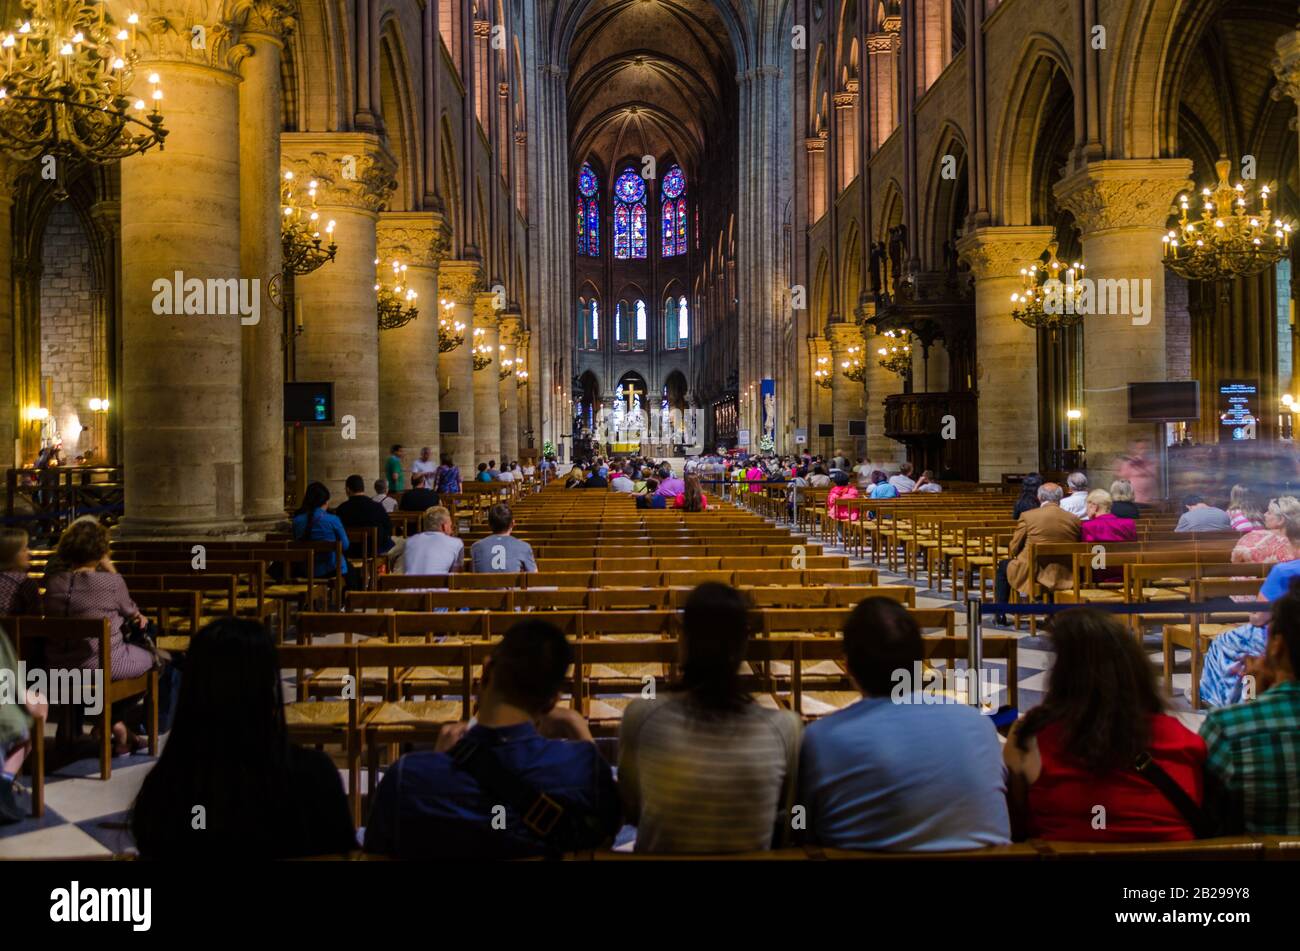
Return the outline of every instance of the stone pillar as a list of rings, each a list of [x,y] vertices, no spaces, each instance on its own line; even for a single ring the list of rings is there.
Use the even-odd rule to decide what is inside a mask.
[[[864,383],[851,380],[845,374],[843,362],[849,359],[849,348],[857,347],[857,357],[866,363],[865,348],[861,329],[854,323],[840,321],[828,324],[826,333],[831,349],[832,385],[831,389],[832,417],[834,428],[834,443],[831,453],[842,452],[847,455],[854,453],[855,439],[849,435],[849,420],[863,417],[865,392]]]
[[[209,301],[205,292],[195,293],[184,305],[184,291],[208,287],[207,282],[264,279],[266,274],[243,272],[240,248],[239,80],[219,25],[206,17],[205,3],[194,4],[195,21],[206,25],[207,48],[194,49],[187,29],[183,37],[162,17],[149,18],[140,33],[137,87],[153,71],[161,77],[167,145],[121,161],[122,302],[122,410],[126,483],[122,536],[188,536],[237,533],[243,530],[241,315],[229,313],[229,298]],[[179,314],[174,304],[178,294],[183,298]]]
[[[1094,282],[1093,312],[1084,318],[1084,400],[1087,464],[1092,485],[1108,486],[1113,477],[1118,456],[1153,437],[1152,425],[1128,423],[1127,384],[1131,382],[1165,381],[1167,377],[1165,274],[1162,239],[1177,195],[1192,188],[1190,159],[1095,161],[1063,179],[1054,189],[1059,205],[1073,214],[1081,232],[1087,278]]]
[[[442,383],[440,389],[440,407],[443,412],[457,412],[459,420],[458,433],[441,433],[441,452],[450,454],[466,480],[471,479],[475,469],[474,436],[474,414],[475,392],[472,368],[472,331],[474,323],[474,298],[482,283],[481,271],[477,260],[442,261],[439,271],[440,297],[453,305],[447,312],[450,323],[458,321],[464,325],[464,343],[453,350],[438,355],[438,375]]]
[[[534,420],[533,395],[535,388],[531,367],[537,363],[532,358],[532,333],[528,330],[521,330],[518,335],[518,341],[515,348],[516,370],[522,368],[528,375],[522,387],[516,384],[517,426],[517,440],[520,451],[531,448],[537,451],[540,458],[540,447],[536,440],[536,428]],[[532,436],[532,446],[528,445]]]
[[[5,468],[19,464],[17,445],[18,428],[15,424],[23,408],[17,405],[17,394],[15,384],[15,321],[12,267],[13,250],[11,226],[11,212],[18,164],[0,155],[0,457]]]
[[[301,181],[316,179],[318,208],[323,219],[335,221],[336,260],[295,281],[295,295],[301,309],[304,329],[298,342],[296,376],[302,382],[333,381],[336,425],[308,429],[307,479],[324,482],[334,497],[343,498],[345,478],[358,473],[369,481],[379,475],[386,449],[379,444],[379,339],[375,290],[376,227],[379,211],[395,187],[395,163],[375,135],[368,133],[283,133],[284,164]]]
[[[1275,43],[1277,54],[1271,65],[1278,82],[1270,92],[1272,98],[1280,101],[1283,96],[1288,96],[1300,107],[1300,29],[1282,35]],[[1292,374],[1290,380],[1278,380],[1279,386],[1294,395],[1300,388],[1300,336],[1300,326],[1293,324],[1291,328]],[[1300,285],[1300,276],[1293,272],[1291,284],[1292,288],[1291,296],[1294,301],[1296,287]],[[1300,117],[1291,122],[1300,133]]]
[[[441,451],[439,428],[438,320],[441,313],[438,268],[450,242],[450,231],[440,213],[429,211],[411,212],[382,212],[377,229],[377,255],[385,269],[396,259],[407,266],[407,285],[417,293],[418,317],[403,327],[379,332],[379,445],[382,452],[396,442],[412,448],[407,455],[412,460],[420,447],[429,446],[436,461]]]
[[[497,295],[492,292],[482,292],[475,296],[474,309],[473,336],[467,336],[467,340],[485,348],[491,360],[486,366],[473,372],[474,406],[473,423],[474,427],[473,440],[476,462],[501,461],[501,413],[498,380],[499,360],[497,350],[499,343],[499,312],[496,308]]]
[[[518,388],[515,373],[517,366],[512,365],[507,376],[499,380],[500,422],[500,442],[501,452],[506,459],[517,460],[520,446],[520,401],[524,392],[522,388]],[[522,319],[520,313],[506,312],[501,315],[499,333],[500,343],[498,351],[501,360],[519,361],[523,359],[524,353],[520,346]]]
[[[283,94],[280,70],[285,37],[292,26],[293,0],[239,0],[237,11],[243,21],[240,39],[249,51],[240,63],[242,79],[239,89],[240,217],[241,266],[245,275],[261,277],[261,321],[242,328],[243,417],[243,487],[245,524],[251,531],[269,531],[285,521],[283,384],[284,376],[281,252],[280,175],[280,138]]]
[[[976,337],[976,390],[978,394],[979,481],[999,482],[1003,473],[1035,471],[1039,468],[1037,412],[1038,406],[1036,331],[1011,318],[1011,295],[1023,288],[1020,270],[1039,258],[1055,233],[1051,227],[990,227],[971,230],[957,242],[958,253],[970,264],[975,281]],[[959,427],[967,421],[956,420]]]

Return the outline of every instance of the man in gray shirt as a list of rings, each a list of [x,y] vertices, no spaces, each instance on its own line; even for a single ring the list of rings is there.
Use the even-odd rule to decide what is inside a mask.
[[[1182,515],[1175,529],[1176,532],[1224,532],[1232,529],[1231,520],[1225,510],[1209,505],[1201,496],[1190,496],[1183,500],[1187,511]]]
[[[528,571],[535,572],[537,567],[531,546],[526,542],[512,537],[511,533],[514,527],[513,513],[506,503],[497,503],[488,510],[488,522],[493,534],[474,543],[471,547],[472,571],[477,572],[492,573]]]

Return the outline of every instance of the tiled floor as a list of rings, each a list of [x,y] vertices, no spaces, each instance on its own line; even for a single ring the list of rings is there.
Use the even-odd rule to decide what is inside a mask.
[[[98,778],[98,764],[92,759],[80,760],[47,777],[45,815],[39,820],[28,819],[16,824],[0,826],[0,858],[92,857],[131,850],[131,840],[126,828],[127,811],[154,759],[147,756],[128,756],[114,760],[111,778],[106,783]],[[1041,702],[1051,655],[1045,639],[1021,631],[1019,648],[1018,705],[1021,712]],[[904,577],[881,570],[881,583],[905,583],[917,585],[917,606],[928,608],[956,607],[958,632],[965,631],[965,615],[959,604],[946,594],[923,588],[923,582],[913,582]],[[1175,709],[1188,728],[1197,730],[1204,715],[1192,712],[1183,694],[1190,681],[1187,651],[1177,653],[1178,669],[1174,676]],[[1161,664],[1159,645],[1153,640],[1147,641],[1154,665]],[[625,830],[619,841],[624,848],[629,847],[629,830]],[[988,665],[1005,669],[1001,662],[989,660]],[[1000,697],[1005,695],[1005,678],[1001,679]],[[987,625],[988,630],[1007,630]]]

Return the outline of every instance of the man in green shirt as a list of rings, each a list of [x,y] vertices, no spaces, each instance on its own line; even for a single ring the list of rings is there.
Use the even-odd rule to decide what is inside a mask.
[[[1300,682],[1295,675],[1300,668],[1300,590],[1294,587],[1273,604],[1264,655],[1243,659],[1248,700],[1211,711],[1201,729],[1208,751],[1206,766],[1206,808],[1220,819],[1223,834],[1300,835]]]
[[[400,444],[394,444],[391,448],[391,452],[385,466],[385,476],[387,480],[390,492],[401,492],[404,488],[402,461],[404,453],[404,447]]]

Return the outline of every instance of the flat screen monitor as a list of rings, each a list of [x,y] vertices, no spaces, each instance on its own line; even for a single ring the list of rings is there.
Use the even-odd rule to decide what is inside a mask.
[[[458,411],[441,411],[439,415],[439,430],[440,434],[460,434],[460,425],[459,423],[460,415]]]
[[[284,385],[284,415],[286,424],[315,425],[334,425],[333,382],[289,382]]]
[[[1194,420],[1200,419],[1199,382],[1185,381],[1129,383],[1128,387],[1129,403],[1129,421],[1134,422],[1148,421],[1152,422]]]

